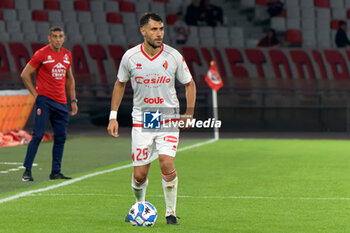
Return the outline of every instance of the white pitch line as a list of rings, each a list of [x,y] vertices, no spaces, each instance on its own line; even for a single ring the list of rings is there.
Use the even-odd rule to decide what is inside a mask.
[[[310,201],[319,200],[325,200],[346,201],[350,201],[350,197],[280,197],[258,196],[197,196],[181,195],[176,196],[179,198],[206,199],[257,199],[278,200],[312,200]],[[90,193],[81,193],[61,194],[54,193],[50,194],[33,194],[29,196],[92,196],[113,197],[130,197],[130,195],[118,194],[112,194]],[[148,195],[148,197],[163,197],[163,195]]]
[[[55,185],[47,186],[49,187],[34,190],[23,192],[20,193],[6,198],[0,199],[0,204],[14,200],[23,197],[38,193],[43,192],[61,187],[78,182],[79,181],[83,180],[99,175],[112,172],[123,169],[132,167],[132,164],[128,164],[126,165],[125,165],[106,170],[92,173],[63,182]],[[199,143],[179,149],[178,152],[179,152],[208,144],[218,141],[214,139],[205,142]]]
[[[24,163],[22,162],[23,163],[17,162],[0,162],[0,164],[7,165],[21,165]]]
[[[0,171],[0,174],[6,174],[13,171],[18,171],[25,168],[22,164],[24,163],[16,162],[0,162],[1,165],[22,165],[17,167],[18,168],[11,168],[6,170]],[[34,164],[31,166],[35,167],[39,165],[37,163],[32,163]]]
[[[23,165],[23,162],[0,162],[0,164],[5,165]],[[32,167],[33,166],[37,166],[38,164],[37,163],[33,163]]]
[[[218,141],[217,139],[211,139],[211,140],[200,143],[195,144],[193,145],[178,149],[177,152],[179,152],[187,150],[198,147],[208,144]]]
[[[75,178],[68,181],[63,182],[55,185],[48,186],[48,187],[35,190],[28,191],[17,194],[3,199],[0,199],[0,204],[23,197],[33,194],[42,192],[54,189],[65,186],[70,184],[75,183],[79,181],[84,180],[88,178],[107,173],[119,170],[126,168],[128,168],[132,166],[132,164],[127,164],[129,165],[126,165],[110,169],[85,175],[81,177]]]

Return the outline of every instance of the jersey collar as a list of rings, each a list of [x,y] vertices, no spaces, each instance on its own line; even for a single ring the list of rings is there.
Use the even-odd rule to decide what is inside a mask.
[[[162,52],[164,48],[164,44],[162,44],[162,46],[159,52],[154,56],[152,58],[148,56],[146,52],[145,52],[143,48],[143,44],[141,44],[141,51],[144,56],[151,61],[155,60]]]

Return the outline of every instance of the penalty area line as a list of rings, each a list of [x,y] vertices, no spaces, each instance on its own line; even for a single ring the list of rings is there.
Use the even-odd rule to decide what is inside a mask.
[[[6,198],[0,199],[0,204],[2,204],[19,198],[24,197],[43,192],[51,190],[68,185],[96,176],[128,168],[132,167],[132,164],[128,164],[126,165],[125,165],[106,170],[101,171],[92,173],[79,177],[57,184],[53,185],[43,188],[22,192],[12,196],[10,196]],[[207,141],[199,143],[178,149],[178,152],[184,151],[212,143],[217,141],[217,139],[212,139]]]

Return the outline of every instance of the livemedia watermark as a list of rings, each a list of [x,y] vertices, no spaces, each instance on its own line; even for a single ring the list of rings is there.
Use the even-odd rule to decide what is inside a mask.
[[[183,115],[179,114],[177,109],[161,109],[151,110],[150,109],[142,111],[142,125],[143,130],[148,130],[146,131],[152,130],[173,131],[179,129],[189,129],[193,128],[200,129],[221,128],[222,124],[222,121],[214,118],[201,119],[195,118],[189,115]]]

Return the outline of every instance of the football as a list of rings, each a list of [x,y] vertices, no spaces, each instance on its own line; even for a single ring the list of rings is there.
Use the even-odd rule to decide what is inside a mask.
[[[133,226],[152,226],[156,223],[157,217],[157,211],[155,207],[150,203],[146,201],[141,201],[143,202],[138,202],[133,205],[130,210],[128,215],[130,222]]]

